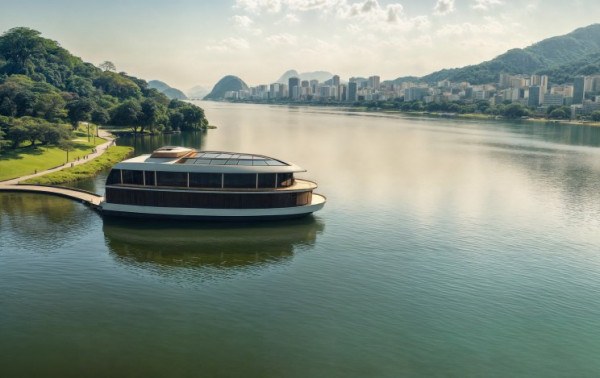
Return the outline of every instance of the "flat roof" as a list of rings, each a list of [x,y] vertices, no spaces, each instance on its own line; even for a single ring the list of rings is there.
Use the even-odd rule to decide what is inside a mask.
[[[302,172],[306,170],[293,164],[267,156],[255,154],[220,151],[200,151],[179,147],[164,147],[157,150],[152,154],[147,154],[134,157],[123,161],[115,166],[115,168],[126,169],[124,165],[131,169],[148,169],[148,164],[158,164],[167,169],[162,168],[159,170],[174,171],[201,171],[242,172],[254,171],[271,172]],[[183,156],[173,156],[157,154],[157,151],[176,151],[180,152],[187,151]]]
[[[289,166],[290,164],[284,162],[270,157],[260,155],[213,151],[203,151],[188,155],[184,158],[180,159],[177,163],[182,164],[211,165],[233,165],[256,166]]]

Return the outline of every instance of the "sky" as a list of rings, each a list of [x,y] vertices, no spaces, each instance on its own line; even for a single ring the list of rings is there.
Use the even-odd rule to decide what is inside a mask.
[[[51,38],[85,61],[97,64],[107,60],[113,62],[118,70],[148,80],[158,79],[184,91],[197,85],[211,88],[222,77],[229,74],[239,76],[249,85],[268,84],[275,81],[289,68],[304,72],[322,70],[338,74],[344,81],[353,76],[379,75],[383,80],[412,75],[421,76],[443,68],[459,67],[491,59],[511,48],[523,48],[545,38],[568,33],[577,28],[600,22],[597,0],[352,0],[231,0],[213,1],[191,0],[106,0],[100,1],[54,0],[0,0],[0,34],[16,26],[26,26],[40,31],[44,37]]]

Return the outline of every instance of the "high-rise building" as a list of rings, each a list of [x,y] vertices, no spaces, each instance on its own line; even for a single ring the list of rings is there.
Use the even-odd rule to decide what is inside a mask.
[[[340,84],[338,92],[339,92],[339,101],[346,101],[348,94],[347,85],[343,84]]]
[[[334,75],[332,79],[332,85],[338,87],[339,87],[340,83],[340,77],[338,75]]]
[[[560,106],[564,105],[564,96],[561,94],[545,94],[543,102],[543,106],[547,107],[550,106]]]
[[[357,83],[353,81],[348,83],[348,90],[347,101],[352,102],[356,102],[358,99],[357,95],[358,95],[357,87]]]
[[[289,98],[292,99],[298,99],[300,91],[299,89],[300,87],[300,79],[297,77],[292,77],[288,79],[288,84]]]
[[[370,88],[377,89],[379,89],[380,85],[380,77],[375,75],[368,78],[368,82],[367,86]]]
[[[313,94],[317,94],[317,90],[319,82],[317,81],[319,80],[310,80],[309,84],[311,89],[311,93]]]
[[[548,90],[548,76],[546,75],[541,75],[540,78],[540,86],[542,91],[542,95],[544,95]]]
[[[404,90],[404,101],[408,102],[409,101],[422,100],[422,99],[429,94],[428,88],[416,87],[412,87]]]
[[[499,76],[499,87],[502,88],[507,88],[511,86],[511,82],[512,76],[508,74],[501,73]]]
[[[277,95],[279,91],[279,84],[277,83],[271,83],[269,87],[269,98],[272,99],[277,98]]]
[[[573,104],[583,104],[583,101],[585,93],[585,77],[581,76],[577,77],[576,76],[574,80],[573,93]]]
[[[542,103],[543,99],[543,93],[541,92],[541,88],[538,84],[529,88],[529,93],[528,106],[537,107]]]

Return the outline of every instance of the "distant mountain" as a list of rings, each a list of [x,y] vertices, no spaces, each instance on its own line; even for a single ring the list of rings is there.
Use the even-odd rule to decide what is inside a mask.
[[[549,38],[534,44],[524,49],[512,49],[493,59],[480,64],[467,66],[462,68],[444,69],[422,77],[421,80],[432,83],[446,79],[456,82],[466,81],[475,84],[489,83],[497,81],[500,73],[515,74],[530,74],[539,73],[560,67],[575,64],[579,61],[589,62],[594,60],[591,56],[600,53],[600,24],[595,24],[575,30],[566,35]]]
[[[207,95],[210,91],[210,90],[202,86],[197,85],[199,86],[195,86],[187,91],[187,96],[191,99],[200,99]]]
[[[421,80],[419,77],[411,76],[407,76],[403,77],[400,77],[396,79],[388,81],[394,84],[401,84],[405,82],[417,82]],[[383,82],[385,83],[389,82],[387,81]]]
[[[232,75],[228,75],[219,80],[215,85],[210,93],[204,97],[205,100],[210,99],[216,100],[224,98],[226,92],[231,91],[247,90],[248,88],[245,82],[238,77]]]
[[[334,75],[332,73],[325,71],[317,71],[311,72],[299,73],[295,70],[288,70],[275,82],[287,84],[290,77],[297,77],[301,80],[317,80],[320,82],[324,82],[331,79]]]
[[[152,80],[148,82],[148,88],[153,88],[157,90],[162,93],[170,99],[186,100],[187,96],[181,91],[177,89],[171,87],[165,83],[161,81],[157,80]]]

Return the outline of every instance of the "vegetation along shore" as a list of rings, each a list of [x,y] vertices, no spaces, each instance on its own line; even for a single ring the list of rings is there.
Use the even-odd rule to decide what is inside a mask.
[[[190,103],[175,99],[171,100],[157,90],[149,87],[147,82],[123,72],[117,72],[115,65],[107,61],[97,67],[73,55],[55,41],[41,37],[40,32],[24,27],[18,27],[5,32],[0,38],[0,181],[29,174],[63,164],[67,155],[70,162],[85,155],[104,140],[93,136],[97,125],[106,129],[117,128],[136,133],[158,133],[178,131],[198,131],[207,129],[209,125],[202,108]]]

